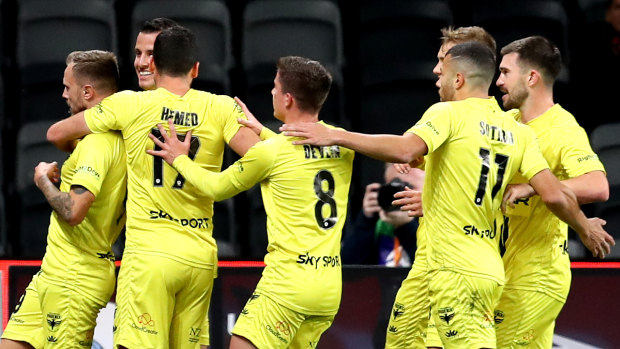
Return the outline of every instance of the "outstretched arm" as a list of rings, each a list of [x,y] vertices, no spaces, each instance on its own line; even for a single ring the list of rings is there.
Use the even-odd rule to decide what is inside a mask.
[[[318,123],[298,123],[294,124],[285,124],[280,129],[286,136],[303,137],[303,140],[294,141],[293,144],[310,144],[320,146],[339,145],[356,151],[373,158],[387,162],[400,163],[409,163],[422,156],[428,152],[428,148],[425,142],[418,136],[412,133],[406,133],[402,136],[381,134],[373,135],[351,132],[339,129],[330,129]]]
[[[603,228],[605,221],[597,218],[588,220],[580,209],[575,194],[567,187],[559,182],[555,176],[547,169],[536,174],[530,179],[530,183],[539,195],[548,208],[557,216],[572,227],[577,232],[585,246],[592,252],[595,257],[604,258],[606,254],[610,253],[611,246],[615,246],[615,241]]]
[[[47,136],[47,140],[63,151],[71,152],[75,145],[74,141],[85,136],[86,135],[92,133],[85,121],[84,116],[84,112],[80,112],[70,117],[57,122],[48,129]]]
[[[41,162],[35,169],[34,182],[44,195],[52,208],[60,217],[70,225],[74,226],[82,222],[95,199],[95,197],[92,193],[82,186],[72,186],[70,192],[61,192],[53,183],[58,182],[59,178],[58,168],[56,162],[51,163]]]

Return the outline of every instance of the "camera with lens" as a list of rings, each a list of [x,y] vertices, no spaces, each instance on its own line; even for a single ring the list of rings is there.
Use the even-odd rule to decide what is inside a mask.
[[[380,207],[385,211],[391,211],[400,210],[399,206],[392,205],[392,201],[394,201],[394,194],[401,191],[405,190],[405,186],[412,187],[409,183],[403,181],[398,178],[394,178],[393,180],[381,186],[378,191],[378,202]]]

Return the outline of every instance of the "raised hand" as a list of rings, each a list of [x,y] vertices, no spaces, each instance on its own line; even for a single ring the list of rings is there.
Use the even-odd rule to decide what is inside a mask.
[[[149,136],[153,142],[162,150],[155,150],[147,149],[146,152],[151,155],[163,158],[170,166],[178,156],[185,155],[189,153],[191,142],[191,129],[185,136],[184,141],[180,141],[177,136],[176,130],[173,123],[172,119],[168,119],[168,122],[170,130],[170,136],[161,124],[157,124],[157,127],[164,141],[163,142],[151,133]]]

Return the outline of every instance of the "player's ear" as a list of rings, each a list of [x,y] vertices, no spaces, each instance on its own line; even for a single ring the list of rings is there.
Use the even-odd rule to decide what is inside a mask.
[[[289,93],[286,93],[284,96],[285,105],[288,109],[289,108],[293,105],[294,101],[294,97]]]
[[[95,97],[95,91],[92,85],[84,85],[82,88],[83,97],[85,100],[89,100]]]
[[[542,78],[539,71],[538,71],[534,69],[529,71],[527,85],[530,87],[534,86],[536,84],[540,81],[542,81]]]
[[[458,72],[455,74],[454,81],[454,86],[457,90],[461,88],[465,83],[465,78],[464,74]]]
[[[192,79],[193,79],[197,78],[199,70],[199,62],[196,62],[193,66],[191,70],[191,75]]]

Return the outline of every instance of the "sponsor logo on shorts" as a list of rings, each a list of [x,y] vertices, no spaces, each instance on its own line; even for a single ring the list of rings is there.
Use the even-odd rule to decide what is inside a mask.
[[[51,343],[53,343],[57,342],[58,339],[57,338],[53,336],[49,336],[48,338],[47,336],[47,341]]]
[[[249,311],[245,308],[243,308],[241,312],[241,315],[248,315],[249,313]]]
[[[392,313],[394,322],[399,316],[400,316],[404,314],[405,312],[405,306],[399,303],[395,303],[394,306],[393,312]]]
[[[85,340],[81,340],[78,342],[80,346],[84,346],[85,347],[90,348],[93,346],[94,328],[86,333]]]
[[[268,331],[270,333],[283,343],[288,344],[288,339],[283,336],[290,336],[290,329],[289,325],[285,322],[281,321],[279,321],[272,327],[270,324],[266,325],[266,328]]]
[[[201,331],[201,328],[196,328],[190,327],[189,336],[189,342],[192,343],[197,343],[199,339]]]
[[[13,315],[10,317],[10,321],[17,323],[23,324],[24,322],[25,324],[25,321]]]
[[[139,331],[144,332],[150,334],[156,335],[159,333],[156,330],[147,328],[148,327],[153,328],[155,325],[154,321],[149,313],[144,313],[137,317],[139,325],[135,324],[137,323],[132,323],[131,327]]]
[[[50,332],[55,332],[59,329],[58,328],[62,322],[62,318],[60,314],[54,313],[47,313],[47,317],[46,321]]]
[[[503,322],[504,320],[504,312],[500,310],[495,310],[494,315],[494,320],[495,324],[499,324]]]
[[[447,331],[445,334],[446,337],[449,338],[456,336],[458,333],[458,331],[454,330],[449,330],[451,331]]]
[[[483,313],[483,318],[481,323],[480,326],[482,328],[494,328],[495,324],[494,320],[494,316],[490,313],[485,313],[484,315]]]
[[[389,326],[388,331],[391,333],[396,333],[398,332],[398,328],[395,326]]]
[[[534,337],[535,337],[533,328],[532,330],[531,328],[529,331],[522,336],[522,338],[518,339],[516,339],[514,343],[519,346],[529,346],[529,345]]]
[[[443,321],[445,321],[449,326],[450,321],[454,318],[455,314],[453,307],[445,307],[439,309],[439,318]]]

